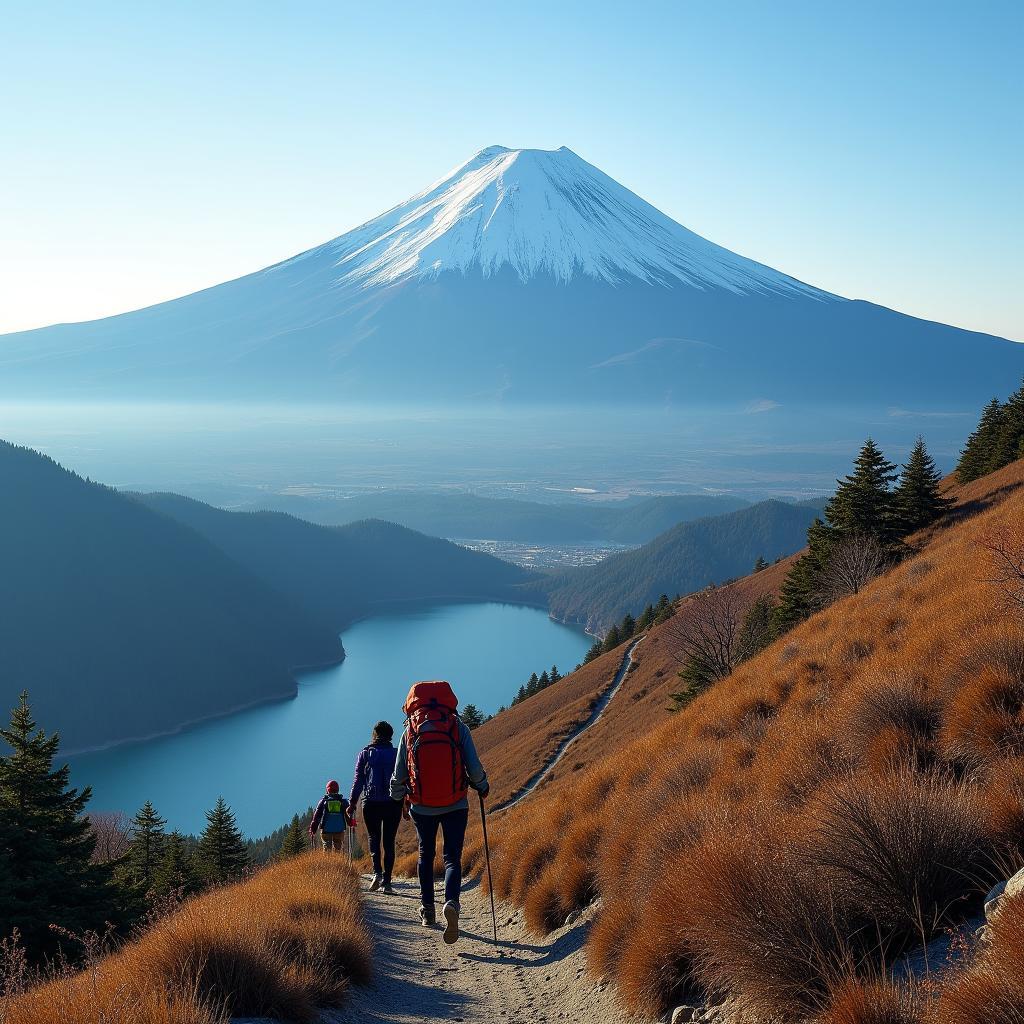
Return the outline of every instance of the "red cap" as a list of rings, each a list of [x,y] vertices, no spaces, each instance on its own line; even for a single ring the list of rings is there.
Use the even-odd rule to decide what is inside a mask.
[[[331,794],[335,794],[339,792],[339,783],[335,780],[331,780],[327,782],[326,788],[327,792]]]

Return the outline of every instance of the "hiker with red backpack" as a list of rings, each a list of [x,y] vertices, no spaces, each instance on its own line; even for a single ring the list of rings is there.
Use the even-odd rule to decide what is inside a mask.
[[[457,715],[458,700],[447,681],[430,681],[413,684],[403,708],[407,718],[406,727],[399,745],[391,787],[391,797],[400,803],[408,800],[418,839],[418,874],[421,892],[420,920],[424,926],[433,927],[436,921],[434,891],[434,864],[438,826],[443,833],[442,856],[445,871],[443,916],[445,922],[444,941],[452,945],[459,937],[459,904],[462,880],[461,860],[469,810],[467,795],[470,786],[477,791],[482,801],[488,794],[489,786],[470,731]]]
[[[348,823],[348,801],[340,795],[339,783],[331,779],[326,785],[326,792],[317,805],[309,827],[309,834],[311,841],[318,830],[320,831],[323,850],[344,851],[343,841]]]
[[[402,806],[391,799],[390,786],[397,754],[392,742],[394,729],[387,721],[381,721],[374,726],[371,743],[361,751],[357,757],[349,804],[349,821],[354,821],[360,799],[362,799],[363,815],[375,875],[369,887],[372,892],[382,888],[384,893],[392,894],[391,878],[395,857],[395,840],[402,816]]]

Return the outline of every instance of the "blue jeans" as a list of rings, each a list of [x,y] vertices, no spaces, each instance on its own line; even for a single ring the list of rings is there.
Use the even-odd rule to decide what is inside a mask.
[[[434,865],[438,824],[441,828],[443,837],[442,856],[445,872],[445,901],[459,902],[462,880],[462,854],[469,810],[463,808],[438,815],[421,814],[414,811],[411,815],[417,832],[419,845],[418,872],[423,906],[432,906],[434,902]]]

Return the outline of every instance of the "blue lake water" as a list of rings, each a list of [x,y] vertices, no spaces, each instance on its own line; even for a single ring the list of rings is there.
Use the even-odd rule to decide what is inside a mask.
[[[320,798],[327,778],[337,778],[347,794],[357,751],[368,742],[371,726],[382,717],[401,729],[401,706],[412,682],[422,679],[449,679],[463,704],[473,703],[486,714],[509,702],[531,673],[557,664],[564,673],[580,662],[591,641],[582,631],[555,623],[541,610],[497,603],[447,605],[374,617],[354,625],[342,635],[347,657],[339,666],[301,674],[296,699],[266,705],[203,724],[176,735],[72,758],[73,784],[93,786],[92,810],[133,812],[149,798],[171,827],[194,833],[203,827],[206,811],[222,794],[235,811],[242,831],[251,836],[265,835]]]

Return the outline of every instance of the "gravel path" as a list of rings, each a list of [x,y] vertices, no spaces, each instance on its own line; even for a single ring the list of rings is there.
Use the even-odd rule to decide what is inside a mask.
[[[553,756],[541,770],[528,780],[524,787],[510,799],[489,809],[489,814],[494,814],[515,806],[537,788],[554,769],[575,741],[598,722],[624,681],[633,663],[633,654],[636,648],[644,638],[643,634],[631,642],[624,654],[613,681],[597,700],[588,719],[560,742]]]
[[[453,946],[444,945],[440,929],[425,929],[418,922],[419,894],[415,882],[397,881],[393,897],[366,893],[367,922],[376,942],[376,979],[368,988],[354,990],[348,1005],[324,1018],[332,1024],[411,1024],[415,1022],[450,1021],[484,1024],[499,1022],[544,1024],[643,1024],[622,1012],[611,987],[587,974],[583,944],[589,923],[586,913],[577,923],[540,940],[526,934],[520,913],[499,906],[499,948],[492,945],[489,901],[476,883],[469,883],[462,899],[462,938]]]

